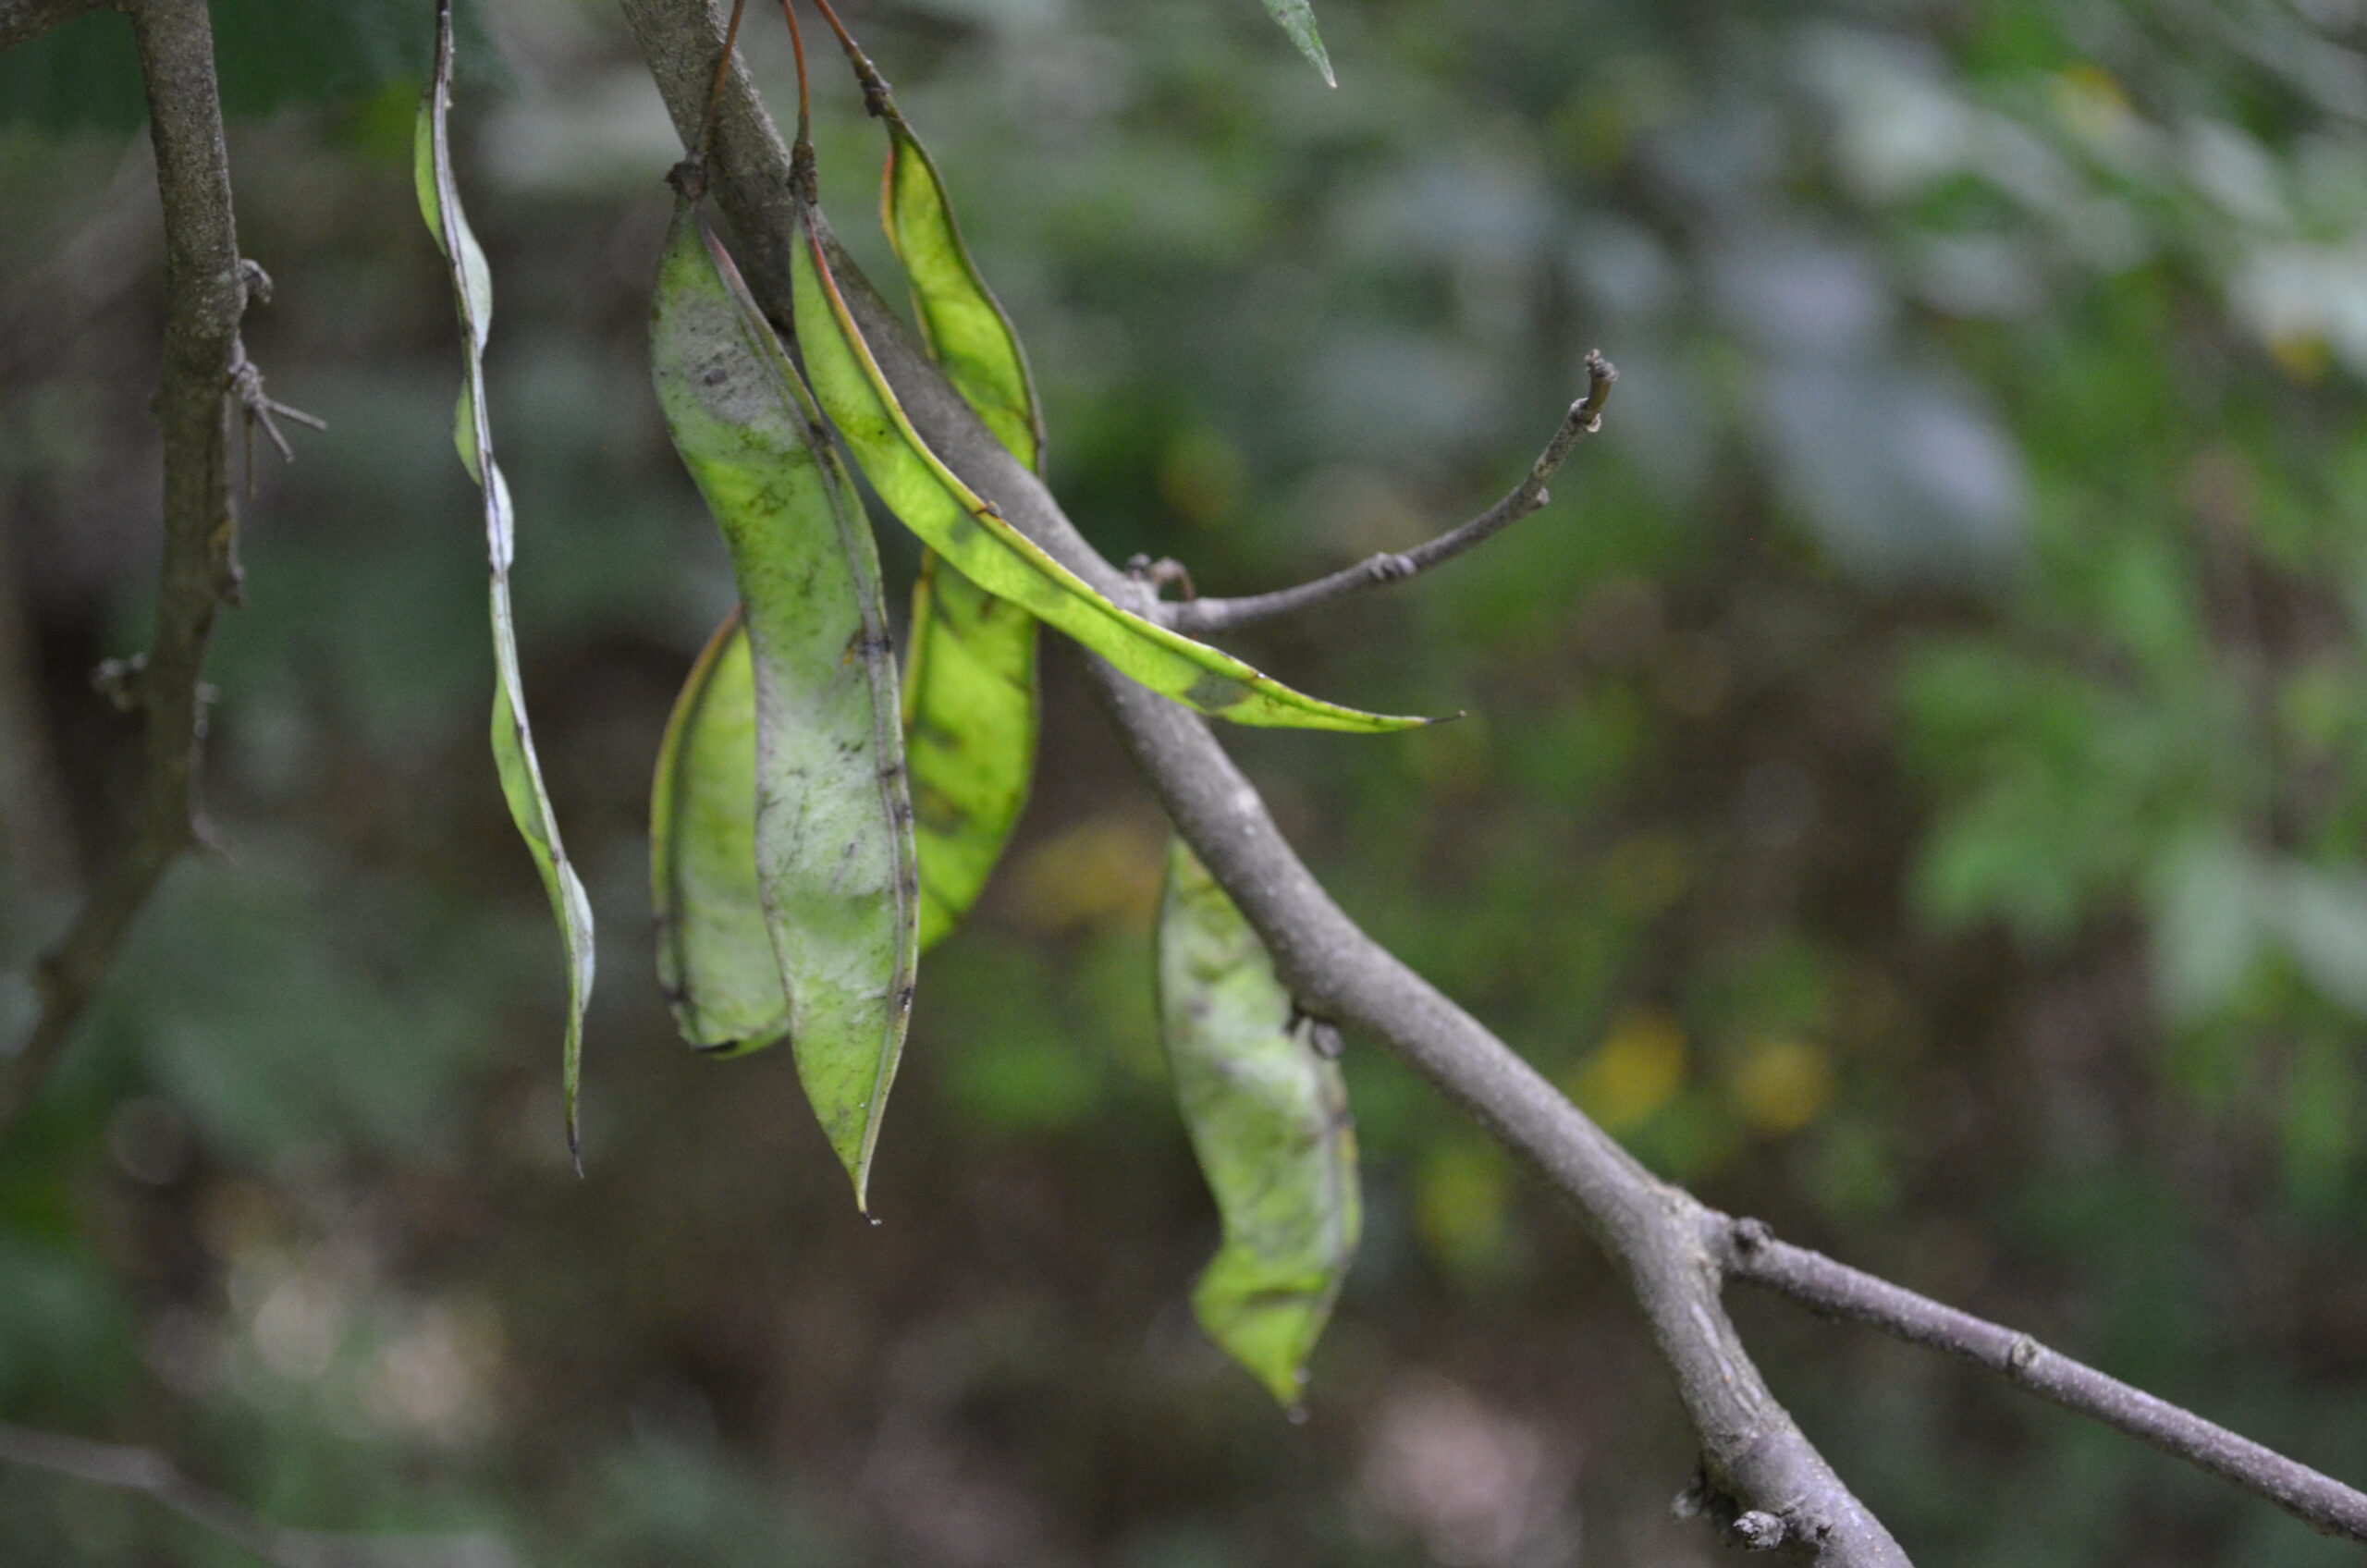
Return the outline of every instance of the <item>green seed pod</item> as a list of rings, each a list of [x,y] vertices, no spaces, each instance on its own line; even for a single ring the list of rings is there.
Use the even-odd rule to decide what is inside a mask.
[[[1036,632],[1034,620],[1020,606],[978,589],[931,554],[926,556],[915,585],[902,701],[920,878],[919,943],[924,951],[956,926],[979,894],[1004,850],[1028,794],[1036,737]]]
[[[790,1030],[789,1007],[757,887],[754,807],[757,756],[753,660],[743,625],[736,611],[717,632],[693,668],[668,723],[656,771],[651,805],[652,883],[661,985],[683,1037],[702,1050],[730,1056],[773,1044]]]
[[[884,92],[880,97],[891,141],[882,181],[882,223],[910,282],[917,318],[931,356],[996,437],[1029,470],[1041,473],[1044,426],[1025,354],[1012,323],[985,282],[963,240],[939,173],[922,143]]]
[[[1167,1056],[1187,1131],[1222,1219],[1222,1243],[1194,1291],[1196,1315],[1211,1338],[1262,1380],[1287,1409],[1298,1406],[1307,1357],[1330,1317],[1357,1241],[1361,1217],[1354,1133],[1340,1067],[1314,1047],[1311,1023],[1298,1018],[1262,944],[1230,899],[1179,838],[1171,850],[1158,934],[1159,1008]]]
[[[1026,800],[1036,739],[1036,623],[1022,608],[985,592],[926,550],[914,595],[903,700],[922,889],[921,944],[924,951],[959,924],[996,865]],[[877,99],[889,129],[889,150],[882,182],[882,225],[905,270],[925,342],[957,390],[1018,461],[1041,472],[1043,421],[1020,338],[966,250],[939,172],[882,85]]]
[[[732,557],[750,648],[755,722],[754,833],[756,885],[789,1004],[790,1039],[805,1092],[865,1204],[869,1168],[909,1019],[916,953],[917,878],[890,645],[873,542],[850,477],[828,445],[810,394],[720,247],[681,203],[661,254],[651,325],[654,380],[674,442],[722,531]]]

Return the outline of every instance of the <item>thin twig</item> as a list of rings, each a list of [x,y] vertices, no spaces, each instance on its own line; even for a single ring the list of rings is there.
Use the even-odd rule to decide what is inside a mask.
[[[1763,1222],[1713,1218],[1728,1277],[1748,1281],[1826,1315],[1844,1317],[1996,1371],[2041,1398],[2099,1420],[2272,1501],[2324,1532],[2367,1543],[2367,1494],[2041,1344],[2031,1336],[1968,1314],[1811,1251],[1775,1239]]]
[[[194,780],[204,720],[203,664],[217,611],[239,596],[229,458],[234,372],[245,358],[238,332],[251,281],[239,255],[207,7],[202,0],[142,0],[131,13],[148,101],[166,242],[166,298],[163,372],[156,404],[164,454],[165,545],[153,645],[128,673],[127,695],[145,713],[142,795],[132,837],[91,892],[64,940],[42,962],[37,977],[43,1010],[25,1046],[0,1068],[0,1127],[22,1110],[63,1051],[125,938],[167,867],[197,839],[191,814]]]
[[[31,42],[56,26],[99,6],[102,0],[0,0],[0,50]]]
[[[182,1474],[164,1455],[150,1450],[89,1440],[0,1423],[0,1463],[143,1495],[167,1510],[222,1537],[277,1568],[515,1568],[518,1560],[498,1537],[481,1534],[399,1538],[293,1529],[274,1525]]]
[[[259,426],[285,463],[294,463],[295,452],[275,420],[284,418],[316,431],[326,431],[327,422],[268,396],[261,368],[244,355],[242,345],[230,373],[229,390],[244,416],[246,493],[251,502],[257,490],[253,456],[253,435]],[[247,262],[251,299],[268,300],[269,281],[259,267]]]
[[[1358,564],[1293,588],[1235,598],[1200,598],[1160,606],[1163,620],[1176,631],[1194,635],[1211,633],[1307,610],[1375,585],[1405,581],[1471,549],[1549,503],[1548,484],[1578,440],[1600,430],[1603,407],[1617,378],[1617,370],[1596,350],[1585,359],[1590,383],[1586,398],[1573,404],[1551,440],[1520,483],[1490,508],[1443,534],[1408,552],[1379,554]]]
[[[874,117],[884,117],[901,126],[903,122],[894,105],[889,84],[843,23],[830,0],[815,0],[816,5],[837,37],[864,92],[867,113]]]
[[[796,132],[791,147],[790,184],[792,191],[810,206],[816,199],[815,158],[811,131],[811,95],[806,55],[792,0],[779,0],[780,8],[789,31],[794,64],[797,104]]]

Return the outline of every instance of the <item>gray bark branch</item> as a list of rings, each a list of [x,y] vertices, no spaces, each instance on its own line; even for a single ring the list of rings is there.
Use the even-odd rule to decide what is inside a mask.
[[[1809,1250],[1780,1242],[1755,1221],[1726,1223],[1722,1245],[1725,1272],[1824,1315],[1849,1319],[1988,1368],[2042,1398],[2094,1418],[2263,1497],[2327,1534],[2367,1542],[2367,1495],[2170,1403],[2043,1346],[2031,1336],[1951,1307]]]
[[[164,455],[164,548],[155,622],[150,648],[117,682],[119,695],[144,715],[141,794],[131,837],[92,889],[63,941],[43,960],[36,976],[42,1009],[28,1040],[0,1069],[0,1127],[22,1110],[63,1052],[129,932],[166,870],[195,839],[191,802],[204,719],[203,665],[218,608],[239,593],[230,466],[233,374],[245,362],[239,329],[249,294],[238,248],[209,16],[203,0],[141,0],[131,12],[147,98],[165,233],[166,297],[162,377],[155,403]]]

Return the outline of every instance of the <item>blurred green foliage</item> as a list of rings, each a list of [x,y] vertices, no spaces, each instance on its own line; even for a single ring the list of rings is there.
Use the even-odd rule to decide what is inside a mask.
[[[348,103],[390,82],[422,82],[432,61],[432,32],[420,29],[417,6],[399,0],[214,0],[211,6],[223,108],[232,117],[263,118],[297,105]],[[26,126],[47,133],[128,133],[144,123],[144,98],[129,22],[121,16],[102,11],[80,18],[0,56],[0,125]],[[480,6],[463,3],[458,9],[464,37],[476,44],[475,57],[484,60],[486,39]]]
[[[1209,593],[1268,587],[1426,536],[1511,483],[1603,348],[1624,372],[1604,431],[1561,475],[1554,507],[1438,575],[1240,640],[1261,669],[1360,707],[1472,717],[1404,738],[1227,734],[1343,903],[1662,1170],[1866,1265],[2015,1323],[2342,1475],[2367,1472],[2367,1237],[2359,1042],[2367,1002],[2367,33],[2339,2],[1609,5],[1588,0],[1327,0],[1331,92],[1251,6],[1073,0],[882,0],[850,15],[935,153],[1043,383],[1051,482],[1108,555],[1175,555]],[[688,1060],[650,978],[641,819],[666,704],[730,594],[721,550],[664,443],[643,355],[672,132],[608,6],[505,0],[484,18],[508,85],[463,94],[457,135],[504,304],[488,373],[521,515],[518,588],[528,685],[559,813],[604,920],[581,1185],[567,1174],[548,1046],[562,1002],[532,870],[510,839],[482,745],[481,555],[449,439],[448,297],[408,204],[400,133],[426,23],[257,56],[220,0],[224,78],[241,112],[307,97],[233,133],[242,240],[281,286],[248,336],[277,394],[332,421],[264,490],[247,541],[250,606],[225,627],[206,800],[223,854],[178,872],[65,1076],[0,1149],[0,1416],[167,1446],[207,1479],[291,1522],[338,1527],[494,1523],[536,1564],[1707,1562],[1710,1544],[1663,1513],[1692,1459],[1622,1288],[1534,1182],[1366,1042],[1345,1063],[1366,1161],[1367,1234],[1295,1429],[1191,1327],[1187,1291],[1216,1234],[1159,1061],[1147,982],[1161,825],[1053,646],[1038,794],[975,921],[930,956],[867,1231],[850,1213],[782,1062]],[[111,841],[135,753],[84,672],[139,643],[153,548],[154,239],[137,144],[23,129],[67,117],[15,74],[0,99],[0,584],[31,636],[0,640],[0,680],[31,693],[38,788],[0,801],[0,1023],[64,901],[41,852],[92,864]],[[1746,1329],[1813,1436],[1932,1562],[2309,1568],[2349,1554],[2215,1484],[1926,1358],[1745,1302]],[[0,1562],[228,1561],[129,1501],[1,1474]],[[866,231],[878,144],[846,81],[823,71],[817,129],[827,198],[876,276],[893,263]],[[752,28],[758,75],[787,108],[786,48]]]

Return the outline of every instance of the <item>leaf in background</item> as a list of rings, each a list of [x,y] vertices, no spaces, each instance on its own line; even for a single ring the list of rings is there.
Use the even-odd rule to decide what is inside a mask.
[[[1298,1405],[1307,1357],[1330,1316],[1356,1243],[1361,1219],[1355,1139],[1340,1067],[1316,1051],[1258,938],[1225,893],[1179,838],[1171,846],[1159,925],[1158,980],[1162,1034],[1186,1128],[1222,1218],[1223,1243],[1195,1289],[1195,1310],[1208,1333],[1289,1407]]]
[[[914,590],[903,704],[922,891],[920,942],[924,951],[958,925],[982,889],[1002,852],[1027,798],[1036,739],[1036,623],[1020,606],[990,594],[926,550]],[[967,251],[937,167],[881,84],[878,99],[891,137],[882,191],[882,225],[907,274],[926,344],[950,381],[999,440],[1030,471],[1042,472],[1043,421],[1020,339]]]
[[[1131,679],[1202,712],[1246,725],[1384,732],[1420,726],[1429,720],[1364,713],[1306,697],[1226,654],[1148,621],[1110,602],[1019,532],[950,472],[914,430],[852,317],[834,276],[826,247],[836,249],[817,211],[808,207],[803,240],[792,248],[794,299],[803,347],[816,394],[880,496],[906,526],[981,588],[1016,603],[1109,660]]]
[[[588,897],[566,855],[538,766],[523,701],[508,575],[515,550],[511,497],[494,458],[484,395],[483,360],[492,307],[489,267],[462,212],[452,170],[448,119],[453,57],[451,0],[438,0],[435,67],[416,124],[414,171],[423,214],[449,265],[464,344],[464,384],[456,415],[455,440],[464,465],[482,489],[489,550],[491,614],[497,678],[491,735],[495,759],[509,812],[543,875],[569,960],[569,1003],[564,1048],[564,1096],[569,1145],[580,1159],[577,1107],[583,1015],[595,977],[594,927]]]
[[[651,804],[652,884],[661,984],[682,1036],[702,1050],[736,1055],[774,1043],[790,1028],[789,1005],[764,913],[757,881],[754,809],[757,752],[753,665],[744,626],[736,609],[702,651],[677,701],[661,743]]]
[[[726,537],[739,587],[752,657],[755,719],[754,864],[757,885],[790,1007],[791,1043],[808,1097],[865,1204],[869,1167],[908,1023],[916,959],[917,880],[892,654],[873,540],[852,481],[821,429],[819,410],[727,257],[687,203],[679,203],[659,264],[650,327],[654,380],[673,441]]]
[[[395,81],[421,82],[434,63],[417,27],[418,0],[210,0],[222,105],[231,118],[262,118],[291,105],[358,98]],[[0,124],[22,124],[47,132],[99,131],[129,134],[145,121],[145,101],[130,29],[112,6],[61,25],[31,43],[0,54]],[[467,5],[456,18],[456,29],[473,63],[495,58],[476,5]]]
[[[1315,66],[1329,86],[1336,88],[1336,79],[1317,29],[1310,0],[1264,0],[1268,10],[1282,26],[1306,58]]]

